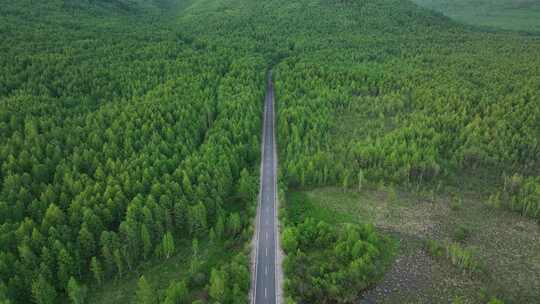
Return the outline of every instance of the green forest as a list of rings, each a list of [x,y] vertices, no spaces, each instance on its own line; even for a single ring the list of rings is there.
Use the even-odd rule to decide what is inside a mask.
[[[251,276],[249,260],[258,197],[262,114],[267,71],[273,69],[276,90],[277,126],[283,242],[287,303],[353,303],[381,279],[399,250],[396,238],[367,223],[336,222],[294,214],[288,200],[292,191],[329,187],[361,192],[375,184],[391,185],[412,191],[442,192],[447,188],[483,194],[497,208],[537,225],[533,236],[540,236],[540,36],[533,32],[518,32],[465,25],[407,0],[269,0],[22,0],[1,2],[0,27],[0,304],[102,303],[109,296],[107,286],[129,281],[116,303],[248,303]],[[538,288],[525,295],[494,292],[491,302],[538,302]],[[157,280],[147,269],[156,265],[174,265],[183,271],[170,280]],[[531,290],[540,280],[538,276],[530,279]]]

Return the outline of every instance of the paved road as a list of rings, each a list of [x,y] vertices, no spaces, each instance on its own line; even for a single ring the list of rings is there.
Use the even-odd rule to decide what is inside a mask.
[[[279,244],[277,238],[278,234],[278,228],[276,190],[276,172],[277,162],[275,141],[274,118],[274,94],[273,85],[270,72],[268,76],[268,80],[265,101],[263,132],[261,179],[261,191],[257,217],[254,276],[255,280],[253,284],[254,289],[252,292],[252,303],[257,304],[279,304],[278,289],[278,279],[281,272],[277,267],[281,267],[277,260]]]

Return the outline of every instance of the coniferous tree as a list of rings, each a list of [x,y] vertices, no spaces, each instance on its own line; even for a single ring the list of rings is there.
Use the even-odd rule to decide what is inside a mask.
[[[136,298],[136,303],[139,304],[153,304],[157,303],[155,292],[154,290],[147,281],[144,276],[141,276],[139,280],[137,285]]]
[[[32,283],[32,294],[34,301],[38,304],[52,304],[56,303],[57,293],[53,286],[40,274],[37,279]]]
[[[83,304],[85,303],[86,295],[86,287],[84,286],[79,285],[79,283],[72,277],[71,277],[68,282],[67,289],[66,288],[71,303],[76,304]]]
[[[92,257],[91,260],[90,267],[94,278],[98,285],[101,285],[102,281],[103,281],[104,277],[103,271],[101,265],[99,261],[96,257]]]
[[[165,298],[163,304],[182,304],[187,303],[189,293],[186,282],[182,280],[178,282],[174,282],[170,284],[166,291]]]
[[[219,303],[223,302],[225,295],[225,280],[224,275],[222,271],[216,269],[212,269],[210,279],[209,294],[212,299],[213,300],[218,303]]]
[[[172,233],[168,232],[163,236],[161,244],[161,249],[163,256],[167,259],[169,259],[173,254],[175,250],[174,239]]]
[[[147,226],[143,224],[141,227],[141,238],[143,246],[143,258],[146,260],[149,256],[152,250],[152,244],[150,234],[148,231],[149,230],[145,227]]]

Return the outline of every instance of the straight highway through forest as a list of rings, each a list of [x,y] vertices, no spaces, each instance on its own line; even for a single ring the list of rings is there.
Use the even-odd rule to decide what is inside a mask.
[[[281,273],[281,269],[278,228],[276,182],[277,161],[275,139],[275,132],[274,93],[271,70],[268,74],[265,102],[263,127],[262,156],[259,204],[257,214],[255,239],[254,262],[253,271],[254,281],[252,282],[251,301],[252,304],[279,304],[281,293],[280,289]]]

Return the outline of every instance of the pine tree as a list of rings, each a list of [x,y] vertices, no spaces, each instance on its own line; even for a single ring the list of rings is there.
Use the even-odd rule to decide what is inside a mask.
[[[96,257],[95,256],[91,258],[90,268],[93,274],[94,278],[98,284],[100,286],[103,280],[103,271],[101,265]]]
[[[157,302],[155,292],[148,282],[146,280],[144,276],[141,276],[139,280],[137,285],[136,298],[136,304],[156,304]]]
[[[54,304],[56,301],[57,293],[53,286],[47,282],[47,280],[40,274],[37,279],[32,284],[32,295],[34,299],[37,304]]]
[[[193,236],[201,236],[206,234],[208,228],[207,221],[207,213],[206,208],[202,202],[199,202],[198,204],[189,208],[189,215],[188,219],[190,223],[190,231]]]
[[[240,177],[238,183],[238,187],[237,191],[239,195],[240,196],[245,199],[251,199],[252,193],[252,191],[251,178],[248,170],[244,168],[240,173]]]
[[[224,300],[225,290],[225,279],[222,271],[220,271],[214,268],[211,272],[209,294],[212,299],[217,302],[220,303]]]
[[[175,282],[171,283],[167,290],[165,295],[165,299],[163,304],[182,304],[187,303],[189,293],[186,282],[182,280],[183,281],[177,282]]]
[[[65,248],[62,248],[59,253],[58,260],[58,270],[57,274],[59,282],[61,285],[66,286],[68,282],[70,277],[74,274],[74,267],[73,260],[71,256]]]
[[[91,232],[87,229],[86,225],[83,225],[79,232],[78,241],[83,259],[83,260],[87,261],[88,259],[89,258],[95,254],[95,246],[96,248],[94,237]]]
[[[143,246],[143,258],[146,260],[149,256],[152,250],[152,244],[150,234],[147,229],[146,225],[143,224],[141,227],[141,238]]]
[[[185,171],[183,174],[182,185],[184,193],[189,196],[190,195],[193,193],[191,181],[190,181],[189,177]]]
[[[120,278],[123,276],[124,264],[123,258],[121,253],[119,249],[115,249],[113,253],[113,257],[116,268],[118,272],[118,274]]]
[[[228,219],[227,224],[227,230],[229,235],[231,236],[235,236],[240,232],[241,228],[241,221],[240,217],[238,213],[231,213]]]
[[[85,303],[86,295],[86,287],[84,286],[80,286],[77,282],[73,277],[71,277],[68,282],[67,289],[68,296],[72,304],[83,304]]]
[[[162,240],[161,249],[162,247],[162,252],[165,258],[168,259],[172,256],[175,250],[174,239],[172,233],[168,232],[163,236]]]
[[[223,214],[222,216],[221,212],[218,216],[218,218],[215,225],[215,230],[216,236],[218,239],[222,239],[223,238],[225,227]]]

